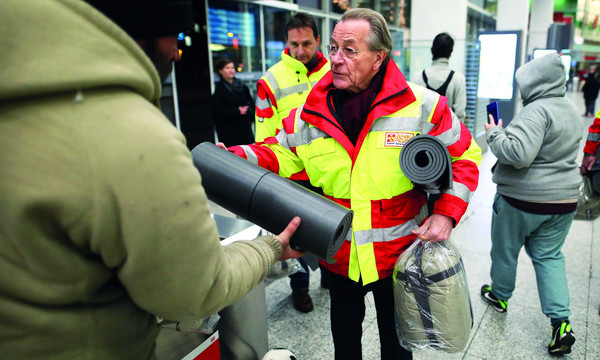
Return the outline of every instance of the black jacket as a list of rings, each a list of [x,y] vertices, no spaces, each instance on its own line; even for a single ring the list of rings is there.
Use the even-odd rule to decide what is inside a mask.
[[[254,136],[252,132],[251,125],[254,120],[255,109],[254,106],[254,101],[251,96],[248,87],[242,84],[240,80],[234,78],[232,84],[222,80],[217,83],[211,101],[214,122],[216,126],[217,134],[220,142],[223,142],[227,146],[249,144],[254,143]],[[238,107],[248,105],[248,110],[245,115],[241,114]]]
[[[597,73],[592,73],[587,75],[583,88],[582,88],[584,99],[589,100],[595,100],[598,96],[600,88],[600,84]]]

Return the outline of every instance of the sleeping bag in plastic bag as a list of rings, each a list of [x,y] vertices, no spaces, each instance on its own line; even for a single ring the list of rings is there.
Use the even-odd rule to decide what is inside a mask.
[[[450,240],[432,243],[417,240],[398,258],[393,275],[393,286],[395,306],[396,328],[400,344],[409,351],[436,349],[448,352],[457,352],[464,349],[468,341],[473,322],[472,312],[465,270],[460,254]]]
[[[578,203],[576,213],[574,218],[577,220],[595,220],[600,214],[600,193],[594,188],[593,179],[597,177],[596,181],[600,184],[600,171],[598,171],[593,174],[594,177],[586,176],[582,176],[582,184],[580,185],[579,192]]]

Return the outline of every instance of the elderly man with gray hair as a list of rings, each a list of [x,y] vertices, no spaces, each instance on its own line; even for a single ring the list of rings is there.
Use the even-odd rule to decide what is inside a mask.
[[[335,257],[322,262],[322,275],[328,279],[331,302],[331,325],[336,359],[361,359],[362,322],[365,314],[364,297],[372,291],[375,302],[380,338],[382,359],[412,359],[412,354],[400,346],[395,329],[392,273],[398,256],[418,237],[424,241],[443,241],[449,238],[453,227],[459,222],[478,183],[478,167],[482,153],[469,132],[447,106],[445,98],[423,87],[408,83],[391,58],[392,40],[384,18],[372,10],[359,8],[347,11],[335,27],[327,50],[330,57],[331,69],[309,94],[305,104],[292,112],[283,122],[283,128],[271,143],[233,147],[229,150],[285,177],[305,169],[312,186],[321,189],[324,196],[355,211],[352,229]],[[446,145],[452,157],[453,189],[442,193],[433,210],[433,214],[428,217],[424,193],[416,189],[399,168],[399,155],[403,145],[411,138],[422,134],[428,134],[436,137]]]

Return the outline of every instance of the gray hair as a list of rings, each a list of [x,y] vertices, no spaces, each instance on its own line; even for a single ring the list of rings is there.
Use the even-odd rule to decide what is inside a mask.
[[[385,50],[386,56],[390,56],[393,44],[391,36],[385,20],[382,15],[370,9],[364,8],[356,8],[345,11],[340,21],[341,22],[349,20],[365,20],[370,24],[371,34],[366,39],[369,50],[374,51]]]

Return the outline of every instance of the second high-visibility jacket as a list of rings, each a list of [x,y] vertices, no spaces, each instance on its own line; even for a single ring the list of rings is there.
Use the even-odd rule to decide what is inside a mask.
[[[600,110],[596,115],[594,121],[589,128],[588,134],[586,140],[584,151],[585,154],[596,155],[600,145]]]
[[[443,97],[418,85],[407,83],[394,62],[390,61],[386,70],[381,90],[374,100],[355,146],[349,140],[334,113],[332,76],[329,72],[310,93],[304,106],[293,111],[284,121],[282,132],[260,145],[232,147],[231,151],[263,167],[288,177],[302,170],[306,171],[312,186],[321,188],[325,196],[353,210],[354,216],[351,230],[339,251],[328,263],[321,264],[329,270],[365,285],[391,275],[397,258],[416,238],[410,231],[425,220],[427,213],[425,197],[403,174],[399,165],[399,157],[403,144],[412,137],[421,134],[436,136],[446,145],[452,158],[453,186],[437,200],[433,212],[451,217],[457,224],[466,210],[470,197],[477,187],[481,152],[468,130],[449,109]]]
[[[275,136],[282,127],[282,120],[286,118],[292,109],[298,107],[304,103],[310,91],[316,84],[330,69],[330,64],[321,52],[317,51],[317,60],[315,66],[310,70],[300,61],[290,56],[288,47],[282,53],[282,60],[267,70],[257,83],[257,93],[255,113],[255,142],[262,142],[265,138]]]

